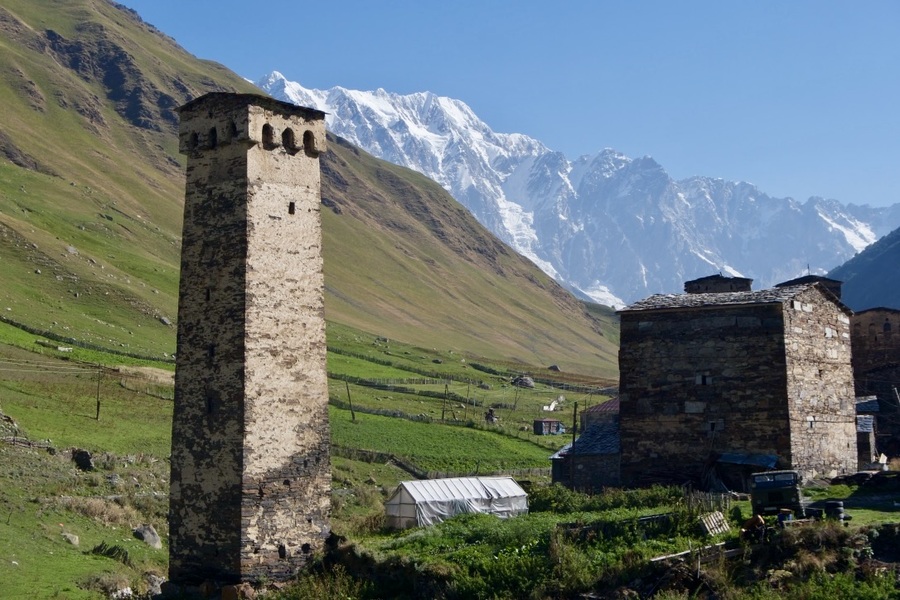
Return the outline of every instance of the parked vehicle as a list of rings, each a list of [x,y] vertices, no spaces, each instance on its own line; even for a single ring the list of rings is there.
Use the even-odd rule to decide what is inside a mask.
[[[799,472],[792,470],[762,472],[751,474],[751,504],[754,515],[777,515],[781,509],[790,509],[796,518],[802,518],[806,515],[801,492],[801,480]]]

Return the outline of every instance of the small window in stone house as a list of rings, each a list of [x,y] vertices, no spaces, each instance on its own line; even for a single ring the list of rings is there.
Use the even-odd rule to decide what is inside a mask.
[[[890,333],[892,328],[891,327],[891,323],[886,319],[884,324],[882,328],[884,333]]]
[[[695,384],[704,386],[711,385],[713,380],[709,373],[704,373],[695,375]]]
[[[711,420],[707,422],[707,435],[712,436],[716,434],[724,431],[724,419],[718,419],[716,420]]]
[[[268,150],[274,149],[276,145],[275,142],[275,137],[274,128],[270,124],[266,123],[262,129],[262,139],[263,147]]]
[[[295,206],[295,202],[291,201],[290,203],[289,201],[288,211],[290,215],[294,215],[295,213],[296,208]]]
[[[189,139],[189,143],[190,149],[194,150],[195,149],[199,146],[199,137],[197,133],[196,132],[192,132]]]
[[[217,135],[217,129],[214,127],[209,130],[208,137],[208,144],[210,148],[216,148],[218,144]]]
[[[229,134],[231,139],[233,139],[237,137],[239,133],[238,128],[236,122],[232,120],[230,123],[229,130]]]
[[[205,291],[205,297],[206,301],[210,301],[211,299],[211,290],[208,286]]]

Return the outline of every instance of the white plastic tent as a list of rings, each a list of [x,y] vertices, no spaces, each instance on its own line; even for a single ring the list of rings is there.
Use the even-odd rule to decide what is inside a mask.
[[[528,513],[527,494],[511,477],[465,477],[401,482],[385,504],[386,524],[390,527],[401,529],[412,527],[433,525],[458,514],[477,512],[496,515],[502,519]]]

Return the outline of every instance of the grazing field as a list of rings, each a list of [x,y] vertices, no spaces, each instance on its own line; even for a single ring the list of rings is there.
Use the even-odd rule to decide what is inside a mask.
[[[297,585],[269,595],[274,598],[559,598],[590,592],[605,597],[620,590],[641,598],[667,589],[666,598],[700,597],[712,588],[730,598],[774,598],[762,571],[721,562],[688,571],[650,559],[715,543],[738,547],[737,528],[749,509],[746,502],[730,503],[731,531],[711,538],[697,528],[698,507],[686,502],[680,488],[655,488],[631,492],[613,490],[589,497],[548,484],[549,455],[571,439],[571,435],[536,436],[531,420],[551,416],[570,426],[576,401],[581,409],[605,400],[603,380],[414,347],[331,324],[328,355],[333,488],[333,531],[339,536],[337,545]],[[171,364],[136,361],[92,350],[84,355],[34,343],[40,339],[0,323],[0,517],[0,598],[103,598],[127,585],[140,594],[148,589],[150,576],[165,576],[167,560],[168,461],[172,412]],[[838,597],[859,590],[857,597],[891,597],[893,583],[865,565],[872,557],[886,559],[900,538],[897,509],[896,490],[869,490],[857,485],[823,486],[808,491],[812,500],[842,499],[854,520],[848,529],[825,523],[777,537],[764,558],[781,574],[781,597]],[[383,529],[383,502],[399,482],[418,475],[446,476],[516,472],[527,482],[531,515],[507,521],[475,515],[454,519],[434,528],[392,533]],[[143,523],[151,524],[162,536],[164,547],[155,550],[134,538],[131,528]],[[71,460],[73,447],[93,454],[94,471],[79,470]],[[512,386],[514,377],[532,375],[535,387]],[[483,412],[492,406],[500,421],[486,424]],[[743,565],[755,565],[757,551],[747,549]],[[542,409],[553,401],[564,410],[551,413]]]
[[[549,463],[547,450],[532,443],[496,432],[473,428],[444,426],[436,423],[425,423],[367,414],[358,414],[355,421],[351,420],[351,412],[332,408],[330,412],[333,445],[395,455],[423,470],[453,474],[483,474],[519,469],[547,468]]]

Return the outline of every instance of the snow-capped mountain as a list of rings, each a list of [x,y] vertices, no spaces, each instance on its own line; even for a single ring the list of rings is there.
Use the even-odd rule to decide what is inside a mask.
[[[309,90],[273,71],[255,84],[278,99],[326,111],[328,129],[376,156],[419,171],[441,184],[489,229],[564,285],[598,302],[618,306],[653,293],[681,291],[684,281],[718,272],[755,278],[757,286],[767,286],[808,272],[822,273],[840,264],[900,224],[900,203],[888,208],[848,205],[815,197],[801,203],[789,198],[771,198],[750,183],[695,177],[675,182],[651,157],[632,159],[610,149],[572,160],[526,135],[495,133],[464,102],[425,92],[400,96],[386,91],[363,92],[336,87],[329,90]]]

